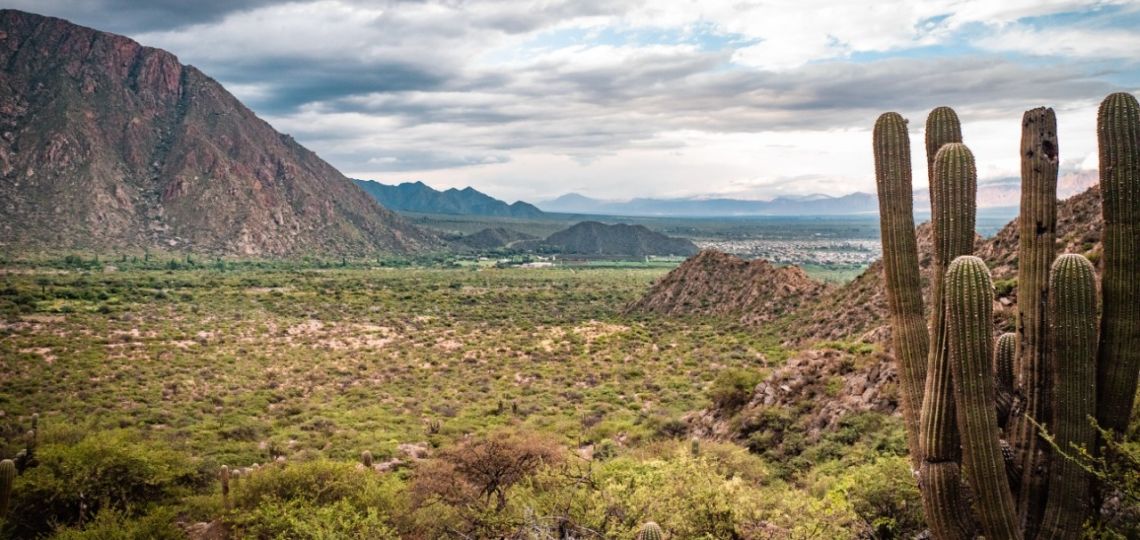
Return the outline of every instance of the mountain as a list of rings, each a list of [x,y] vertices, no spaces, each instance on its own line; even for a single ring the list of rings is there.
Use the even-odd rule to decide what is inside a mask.
[[[652,255],[664,256],[673,255],[695,255],[699,250],[696,245],[686,239],[670,237],[650,230],[640,225],[617,224],[609,225],[592,221],[584,221],[549,236],[542,244],[547,249],[555,250],[564,254],[641,257]]]
[[[780,197],[765,201],[722,198],[679,198],[673,199],[637,198],[627,201],[608,201],[590,198],[579,194],[569,193],[550,201],[540,202],[539,207],[548,212],[606,215],[642,216],[717,217],[760,215],[830,215],[865,214],[877,212],[877,199],[872,193],[854,193],[837,197],[818,195]]]
[[[422,182],[404,183],[397,185],[389,185],[367,180],[354,180],[355,183],[385,207],[397,211],[442,214],[477,215],[486,216],[524,218],[540,218],[544,216],[543,212],[533,205],[520,201],[508,204],[469,187],[460,190],[453,188],[442,191],[435,190]]]
[[[509,248],[516,242],[537,240],[539,237],[524,233],[501,227],[493,227],[484,229],[472,234],[458,238],[455,242],[465,247],[476,249],[486,249]]]
[[[167,52],[143,46],[128,38],[83,27],[62,20],[13,10],[0,10],[0,227],[0,246],[5,248],[102,249],[155,247],[252,256],[278,256],[318,253],[364,254],[379,252],[408,252],[442,246],[438,239],[383,208],[326,162],[288,136],[278,133],[211,78]]]
[[[828,285],[812,279],[797,266],[778,266],[761,259],[749,261],[716,250],[706,249],[683,263],[656,282],[643,297],[629,306],[626,310],[638,312],[654,312],[669,315],[711,315],[738,318],[746,324],[759,324],[770,321],[820,297],[831,289]]]

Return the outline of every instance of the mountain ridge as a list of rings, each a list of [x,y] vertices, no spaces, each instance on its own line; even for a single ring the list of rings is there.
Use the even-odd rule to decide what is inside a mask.
[[[7,9],[0,11],[0,200],[0,245],[6,248],[95,249],[157,248],[252,256],[291,256],[314,253],[369,254],[380,252],[406,253],[441,247],[441,240],[378,205],[328,163],[258,117],[213,79],[164,50],[144,46],[126,37],[77,25],[61,19]]]
[[[530,204],[519,200],[510,204],[485,194],[469,186],[462,189],[450,188],[442,191],[434,189],[420,181],[403,183],[395,185],[385,184],[372,180],[353,179],[354,183],[375,199],[383,206],[395,211],[442,214],[524,218],[542,218],[545,212]]]

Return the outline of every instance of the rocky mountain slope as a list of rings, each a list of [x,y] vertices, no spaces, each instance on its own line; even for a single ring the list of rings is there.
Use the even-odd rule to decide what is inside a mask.
[[[25,247],[105,249],[154,247],[215,253],[274,256],[321,252],[352,254],[412,251],[439,246],[439,240],[384,209],[326,162],[288,136],[278,133],[211,78],[167,52],[143,46],[127,38],[78,26],[63,20],[12,10],[1,10],[0,23],[0,246],[11,250]]]
[[[887,345],[889,341],[888,311],[881,261],[877,261],[855,280],[834,291],[795,315],[798,324],[790,325],[789,341],[801,345],[822,340],[854,340]],[[1057,253],[1083,253],[1095,262],[1099,259],[1102,222],[1099,187],[1095,186],[1058,204]],[[995,316],[999,325],[1007,328],[1011,325],[1016,301],[1016,280],[1018,248],[1018,227],[1015,219],[992,237],[978,241],[975,251],[991,268],[998,295]],[[929,282],[931,239],[929,224],[922,224],[918,230],[920,261],[924,284]]]
[[[545,213],[529,203],[518,201],[510,204],[492,197],[470,187],[461,190],[453,188],[441,191],[432,188],[421,182],[409,182],[396,185],[388,185],[373,181],[362,180],[353,181],[386,208],[397,211],[408,212],[526,218],[543,218]]]
[[[565,254],[608,256],[643,257],[652,255],[661,256],[675,255],[686,256],[697,254],[700,249],[688,239],[670,237],[650,230],[640,225],[617,224],[609,225],[592,221],[584,221],[549,236],[542,243],[543,248]]]
[[[654,284],[647,294],[626,309],[636,312],[654,312],[669,315],[711,315],[738,318],[746,324],[759,324],[773,320],[823,296],[831,290],[828,285],[812,279],[800,268],[793,266],[779,267],[763,260],[746,261],[738,257],[713,250],[703,250],[696,256],[689,259]]]

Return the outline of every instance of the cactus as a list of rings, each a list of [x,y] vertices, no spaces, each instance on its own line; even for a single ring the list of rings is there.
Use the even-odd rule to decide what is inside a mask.
[[[1022,189],[1018,222],[1019,232],[1017,325],[1019,340],[1015,366],[1018,384],[1015,394],[1021,399],[1014,408],[1022,412],[1014,418],[1009,430],[1014,457],[1023,473],[1018,500],[1019,514],[1029,537],[1036,537],[1036,524],[1040,522],[1044,508],[1047,479],[1045,473],[1047,455],[1034,422],[1049,424],[1048,390],[1050,386],[1047,356],[1047,320],[1045,313],[1048,296],[1048,276],[1055,255],[1058,152],[1056,118],[1052,108],[1037,108],[1025,112],[1022,119],[1021,164]]]
[[[228,498],[230,490],[230,484],[231,472],[228,465],[222,465],[219,473],[219,477],[221,485],[222,495],[224,499]]]
[[[660,540],[663,538],[663,534],[662,530],[658,524],[652,521],[648,521],[642,526],[636,537],[636,540]]]
[[[999,426],[1003,429],[1006,427],[1013,403],[1014,375],[1013,367],[1016,353],[1017,335],[1013,333],[1003,333],[997,340],[995,347],[995,363],[994,367],[996,388],[997,409]]]
[[[1098,391],[1097,418],[1102,427],[1121,433],[1126,429],[1133,405],[1140,366],[1140,281],[1137,271],[1137,261],[1140,256],[1140,108],[1135,97],[1125,93],[1114,93],[1105,98],[1100,106],[1097,125],[1104,224],[1102,280],[1101,284],[1103,313],[1098,356],[1097,387]]]
[[[1023,117],[1021,213],[1019,217],[1018,333],[1002,335],[994,346],[991,324],[993,293],[988,271],[980,258],[958,256],[942,276],[945,260],[968,252],[965,233],[971,230],[973,205],[959,184],[942,182],[951,171],[950,154],[960,151],[958,175],[966,165],[964,147],[948,140],[961,134],[952,128],[952,111],[940,109],[928,118],[928,153],[939,148],[929,163],[935,237],[933,309],[928,342],[914,338],[914,305],[922,306],[907,224],[909,177],[902,169],[909,165],[901,117],[889,112],[875,126],[875,152],[888,297],[905,407],[916,398],[908,376],[925,369],[927,376],[919,435],[923,463],[918,475],[927,519],[935,538],[973,537],[968,512],[959,520],[952,519],[959,500],[959,471],[969,480],[975,512],[986,538],[1077,538],[1085,519],[1095,514],[1088,504],[1093,486],[1086,472],[1067,459],[1056,457],[1041,435],[1050,428],[1058,448],[1080,447],[1095,452],[1096,432],[1085,420],[1094,415],[1103,427],[1120,432],[1128,425],[1140,366],[1140,277],[1134,274],[1140,246],[1140,108],[1130,94],[1112,94],[1102,102],[1098,122],[1104,219],[1104,267],[1101,290],[1103,317],[1098,327],[1095,278],[1090,262],[1073,254],[1055,259],[1058,148],[1055,114],[1045,107],[1027,111]],[[917,365],[913,353],[920,343],[931,348],[929,365]],[[950,413],[957,419],[952,425],[945,420]],[[908,438],[914,426],[907,417]],[[1003,428],[1010,441],[1000,439]],[[961,445],[954,443],[955,427]]]
[[[926,375],[926,358],[929,345],[920,285],[919,268],[913,213],[913,201],[909,136],[905,120],[897,112],[880,115],[874,126],[873,141],[876,180],[880,215],[884,270],[892,330],[892,345],[899,367],[901,382],[902,406],[912,464],[917,470],[920,466],[919,421]]]
[[[951,375],[949,367],[944,282],[945,269],[955,257],[972,253],[976,212],[976,169],[972,153],[964,144],[954,142],[942,145],[934,159],[931,195],[934,247],[931,302],[930,349],[920,423],[920,442],[923,455],[923,468],[919,471],[921,483],[928,485],[939,484],[943,488],[929,491],[923,499],[933,533],[940,538],[970,538],[968,513],[958,489],[960,449]],[[943,107],[942,117],[948,115]]]
[[[960,122],[956,113],[951,107],[940,106],[935,108],[928,114],[925,127],[925,146],[927,162],[927,177],[932,186],[935,177],[934,166],[936,155],[943,145],[950,143],[963,143]]]
[[[373,457],[371,451],[365,450],[361,455],[361,459],[362,465],[366,468],[371,468],[373,465]]]
[[[9,459],[0,460],[0,518],[6,517],[10,504],[13,485],[16,475],[16,468],[14,462]]]
[[[693,457],[699,457],[701,452],[700,445],[700,441],[698,437],[693,437],[690,442],[690,455]]]
[[[1096,432],[1087,419],[1095,416],[1097,331],[1097,292],[1094,267],[1081,255],[1069,254],[1060,256],[1051,267],[1047,312],[1049,321],[1049,365],[1054,384],[1052,405],[1053,435],[1059,448],[1068,449],[1074,445],[1090,451],[1095,447]],[[1080,538],[1085,517],[1089,514],[1090,478],[1077,462],[1066,459],[1055,459],[1049,465],[1048,496],[1039,538]]]
[[[1010,489],[998,433],[992,362],[993,345],[992,320],[993,288],[988,268],[981,259],[971,256],[963,256],[953,260],[946,273],[947,340],[950,348],[950,369],[952,373],[958,423],[962,445],[963,468],[975,492],[979,520],[987,539],[1021,538],[1012,493]]]

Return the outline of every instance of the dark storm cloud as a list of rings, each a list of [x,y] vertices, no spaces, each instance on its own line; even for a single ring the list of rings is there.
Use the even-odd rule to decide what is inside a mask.
[[[231,13],[243,11],[282,2],[282,0],[10,0],[8,7],[40,14],[64,18],[80,24],[102,30],[125,34],[178,28],[195,24],[214,22]]]

